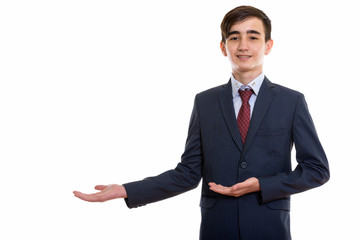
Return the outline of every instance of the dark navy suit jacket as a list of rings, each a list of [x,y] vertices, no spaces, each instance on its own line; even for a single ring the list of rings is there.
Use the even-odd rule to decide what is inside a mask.
[[[200,204],[201,208],[202,220],[200,230],[200,239],[209,240],[274,240],[291,239],[289,222],[290,196],[321,185],[329,180],[329,169],[327,159],[319,140],[305,101],[304,96],[300,93],[272,83],[265,77],[256,100],[245,144],[242,143],[236,120],[236,116],[234,111],[231,82],[200,93],[196,96],[188,133],[185,149],[180,162],[175,169],[163,173],[154,177],[150,177],[140,181],[124,184],[128,195],[126,202],[130,208],[140,206],[174,196],[197,187],[201,179],[203,180]],[[228,187],[252,177],[259,178],[261,192],[251,193],[237,198],[221,195],[209,190],[208,183],[214,182]],[[291,165],[291,151],[295,143],[297,166],[293,171]]]

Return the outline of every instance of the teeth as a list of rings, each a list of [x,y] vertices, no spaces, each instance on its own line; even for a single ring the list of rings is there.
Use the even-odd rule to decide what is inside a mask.
[[[241,56],[239,55],[236,57],[241,58],[250,58],[250,56]]]

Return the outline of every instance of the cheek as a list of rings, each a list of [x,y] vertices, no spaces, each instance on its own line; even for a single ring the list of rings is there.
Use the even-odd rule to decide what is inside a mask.
[[[257,57],[255,58],[263,58],[264,55],[266,55],[266,48],[262,47],[258,47],[260,48],[255,48],[253,54],[255,56]]]

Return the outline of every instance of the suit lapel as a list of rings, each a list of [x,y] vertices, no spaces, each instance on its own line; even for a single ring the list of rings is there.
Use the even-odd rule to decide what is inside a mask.
[[[275,95],[275,91],[273,91],[275,86],[265,77],[265,78],[260,89],[253,111],[251,120],[246,139],[245,144],[244,151],[245,151],[251,146],[253,139],[256,134],[257,131]]]
[[[232,91],[231,80],[219,91],[218,96],[219,101],[223,116],[231,136],[236,144],[240,151],[242,151],[243,147],[243,145],[240,134],[237,124],[236,117],[234,109]]]

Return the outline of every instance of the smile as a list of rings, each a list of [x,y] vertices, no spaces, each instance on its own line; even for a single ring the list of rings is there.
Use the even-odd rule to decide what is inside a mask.
[[[248,59],[252,57],[249,55],[236,55],[236,56],[239,60],[244,61],[248,60]]]

